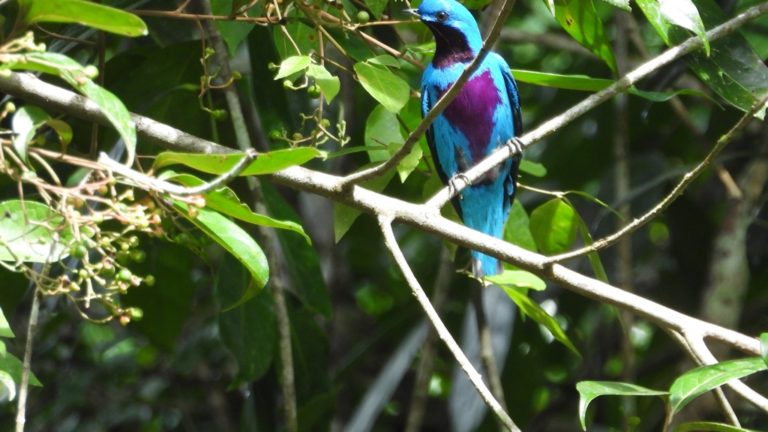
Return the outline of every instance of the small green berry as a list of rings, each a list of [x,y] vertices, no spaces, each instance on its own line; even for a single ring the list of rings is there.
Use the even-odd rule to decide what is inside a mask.
[[[303,135],[299,132],[296,132],[292,134],[292,138],[294,141],[298,141],[303,139]]]
[[[321,94],[320,86],[316,85],[312,85],[308,87],[307,92],[309,97],[315,99],[319,98]]]
[[[130,270],[126,268],[122,268],[118,273],[116,277],[118,281],[126,282],[130,282],[131,278],[132,278],[132,274]]]
[[[363,24],[367,24],[370,20],[370,15],[367,11],[363,10],[359,11],[356,17],[358,23]]]

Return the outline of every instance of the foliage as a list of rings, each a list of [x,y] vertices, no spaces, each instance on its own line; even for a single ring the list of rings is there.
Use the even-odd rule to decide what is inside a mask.
[[[4,96],[0,115],[0,428],[11,429],[24,371],[31,372],[27,420],[28,430],[291,430],[284,409],[286,372],[292,377],[299,430],[328,430],[364,413],[377,430],[402,430],[413,409],[410,383],[422,358],[403,360],[398,391],[383,392],[374,377],[387,371],[423,318],[402,275],[396,270],[373,219],[349,203],[350,190],[341,190],[333,203],[273,184],[274,174],[302,166],[341,176],[396,156],[420,121],[419,78],[435,47],[427,28],[401,14],[403,3],[382,0],[273,2],[218,0],[173,3],[154,1],[18,0],[0,3],[0,80],[25,71],[82,95],[108,119],[102,127],[42,102]],[[620,80],[621,74],[693,36],[703,47],[629,88],[612,106],[599,106],[526,150],[521,170],[521,184],[503,240],[548,257],[593,244],[654,205],[740,117],[768,95],[768,18],[761,17],[717,41],[706,32],[760,1],[666,0],[519,0],[495,49],[510,62],[520,87],[527,131]],[[763,371],[768,366],[768,336],[760,337],[762,355],[695,367],[684,362],[684,353],[645,319],[627,320],[606,304],[568,294],[544,271],[505,264],[505,272],[486,280],[499,286],[520,311],[516,324],[495,336],[513,340],[500,377],[510,414],[524,430],[554,430],[563,425],[628,430],[748,430],[768,427],[765,414],[734,404],[741,426],[723,423],[701,397],[731,381]],[[734,141],[708,174],[620,248],[591,252],[564,265],[695,316],[720,300],[704,294],[744,277],[743,293],[727,300],[739,307],[739,331],[755,335],[766,329],[767,272],[764,171],[766,125],[756,123]],[[440,242],[416,228],[397,226],[398,241],[422,286],[449,291],[441,313],[450,331],[457,336],[475,286],[463,273],[468,253],[449,244],[449,263],[439,257]],[[411,202],[424,202],[441,187],[425,139],[420,140],[394,169],[360,186]],[[454,358],[440,347],[425,380],[430,414],[423,422],[423,429],[449,430],[451,417],[463,414],[450,403]],[[160,148],[139,134],[132,112],[233,149],[229,154],[193,154]],[[34,299],[41,299],[31,366],[22,364]],[[127,178],[96,163],[102,152],[155,182]],[[227,183],[191,195],[156,188],[157,183],[200,188],[216,177]],[[260,151],[241,171],[233,172],[248,145]],[[207,3],[217,20],[188,20]],[[382,410],[370,413],[363,401],[372,395],[384,400]],[[718,246],[723,238],[737,239],[735,258]],[[616,47],[618,33],[630,35],[629,55]],[[498,7],[485,0],[466,2],[473,8]],[[748,382],[765,394],[761,373]],[[496,430],[490,413],[478,429]],[[615,177],[623,175],[630,188],[624,191]],[[442,214],[459,220],[449,204]],[[738,270],[722,281],[731,264]]]

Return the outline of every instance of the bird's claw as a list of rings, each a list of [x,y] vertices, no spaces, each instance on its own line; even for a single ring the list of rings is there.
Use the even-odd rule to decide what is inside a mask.
[[[511,149],[512,155],[518,157],[522,156],[523,150],[525,146],[521,140],[517,137],[513,137],[505,143]]]
[[[450,194],[454,195],[458,189],[459,191],[458,185],[455,183],[459,180],[463,181],[467,186],[471,185],[470,179],[463,173],[458,173],[448,181],[448,186]]]

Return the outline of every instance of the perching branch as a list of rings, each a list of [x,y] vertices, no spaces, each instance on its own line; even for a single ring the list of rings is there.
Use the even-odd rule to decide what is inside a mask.
[[[393,218],[383,213],[378,215],[378,220],[384,239],[385,244],[392,255],[416,298],[438,335],[444,342],[479,393],[482,398],[506,429],[510,431],[521,431],[494,397],[483,382],[481,375],[477,372],[445,326],[429,300],[409,266],[398,244],[391,226]]]

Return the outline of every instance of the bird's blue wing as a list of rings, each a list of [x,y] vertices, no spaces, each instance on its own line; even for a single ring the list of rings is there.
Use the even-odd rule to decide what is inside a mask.
[[[514,136],[519,136],[523,134],[523,128],[521,110],[517,85],[506,62],[499,56],[494,56],[496,59],[502,74],[507,95],[512,113]],[[518,154],[512,160],[511,167],[505,187],[508,199],[505,203],[509,207],[514,199],[516,191],[518,172],[522,155]]]

